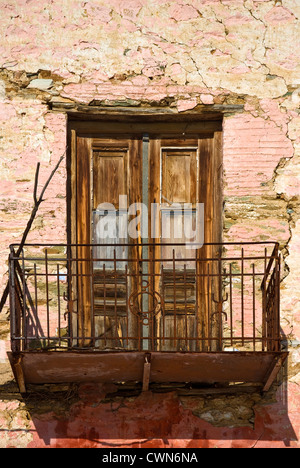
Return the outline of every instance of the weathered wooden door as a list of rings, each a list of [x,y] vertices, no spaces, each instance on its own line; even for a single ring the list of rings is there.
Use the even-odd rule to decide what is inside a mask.
[[[216,263],[205,261],[217,256],[219,246],[213,245],[222,241],[222,141],[220,132],[216,132],[209,138],[177,139],[154,139],[150,146],[150,200],[159,201],[160,209],[155,221],[156,237],[160,238],[161,245],[154,248],[154,256],[162,261],[155,264],[156,288],[162,296],[164,305],[163,310],[156,320],[157,350],[196,351],[211,349],[215,332],[212,317],[215,311],[211,293],[214,288],[214,274]],[[209,280],[206,271],[210,271]]]
[[[141,135],[128,138],[97,138],[86,136],[73,136],[73,155],[71,171],[73,196],[71,210],[73,217],[71,225],[73,243],[78,244],[72,256],[78,260],[73,266],[74,274],[73,289],[76,293],[73,322],[73,334],[79,337],[78,344],[82,346],[91,346],[101,349],[192,350],[206,350],[205,338],[209,335],[209,315],[211,311],[206,283],[204,279],[205,262],[196,261],[215,254],[215,246],[197,248],[186,246],[186,242],[191,240],[185,230],[178,234],[178,226],[189,226],[194,233],[198,204],[203,204],[204,211],[202,220],[203,234],[196,238],[196,242],[212,243],[221,241],[222,185],[221,132],[215,132],[204,138],[179,138],[150,135],[149,140]],[[147,205],[148,227],[141,238],[141,222],[135,231],[137,235],[132,237],[128,225],[131,215],[136,216],[138,211],[131,208],[142,203]],[[144,319],[131,312],[129,301],[133,292],[140,301]],[[159,313],[151,317],[147,315],[147,310],[153,310],[151,302],[157,292],[162,301]],[[142,240],[148,245],[144,249],[137,246]],[[115,222],[110,224],[110,217]]]
[[[126,213],[129,206],[141,202],[141,138],[116,139],[97,139],[77,137],[76,148],[77,159],[76,180],[77,195],[76,207],[77,255],[78,260],[76,277],[77,281],[77,319],[76,328],[78,337],[85,337],[78,343],[84,346],[92,346],[101,349],[110,349],[137,348],[137,339],[130,339],[138,336],[137,319],[128,313],[128,296],[132,288],[139,288],[135,283],[138,277],[134,272],[139,264],[133,259],[138,253],[138,249],[126,244],[137,244],[139,239],[128,239],[126,227]]]

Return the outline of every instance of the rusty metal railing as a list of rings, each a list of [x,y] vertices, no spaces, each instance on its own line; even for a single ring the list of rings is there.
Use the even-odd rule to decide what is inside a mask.
[[[17,257],[17,245],[10,246],[9,277],[12,351],[60,350],[139,351],[203,352],[280,351],[280,258],[278,243],[252,243],[204,244],[203,248],[195,249],[188,248],[183,244],[169,244],[157,243],[147,244],[148,249],[142,249],[142,244],[121,244],[81,245],[59,244],[44,245],[27,244]],[[142,256],[147,250],[147,258]]]

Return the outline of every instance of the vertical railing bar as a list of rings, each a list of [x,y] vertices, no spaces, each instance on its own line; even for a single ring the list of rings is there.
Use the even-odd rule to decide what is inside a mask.
[[[67,269],[68,291],[67,290],[68,295],[67,297],[68,303],[67,309],[68,315],[68,324],[69,334],[68,332],[69,337],[68,341],[70,347],[73,342],[73,307],[71,307],[71,311],[69,305],[71,300],[71,304],[73,304],[73,299],[72,278],[72,260],[70,256],[71,249],[67,249]]]
[[[85,331],[84,328],[84,315],[83,290],[83,275],[82,271],[83,267],[81,262],[79,263],[78,264],[78,271],[80,279],[80,287],[81,291],[80,295],[81,301],[80,299],[81,317],[81,335],[80,337],[81,341],[81,345],[84,346]]]
[[[142,263],[140,253],[140,249],[138,244],[135,245],[136,249],[136,266],[134,270],[133,277],[133,281],[137,288],[137,289],[141,291],[143,286],[143,277],[141,273],[142,267]],[[141,351],[143,350],[143,326],[142,322],[143,322],[141,318],[143,318],[143,301],[140,301],[141,311],[141,317],[138,317],[138,350]]]
[[[59,341],[59,346],[61,346],[61,316],[60,297],[60,271],[59,264],[57,264],[57,285],[58,303],[58,334],[59,338],[58,343]]]
[[[199,306],[199,297],[198,299],[199,293],[199,279],[198,274],[199,264],[198,259],[199,251],[200,250],[196,249],[195,264],[195,271],[196,293],[196,304],[195,325],[195,350],[199,352],[200,346],[200,340],[198,335],[198,331],[199,313],[200,315]]]
[[[279,253],[278,256],[279,256],[278,260],[279,264],[278,269],[278,282],[277,289],[278,301],[277,305],[278,309],[277,308],[278,326],[278,341],[279,339],[278,346],[278,351],[282,350],[281,349],[280,338],[280,305],[281,307],[280,300],[280,290],[281,272],[281,253]]]
[[[255,290],[255,265],[253,262],[252,266],[253,280],[252,285],[253,283],[253,350],[256,351],[256,309]]]
[[[263,281],[262,283],[266,282],[269,275],[271,271],[272,264],[274,263],[278,257],[278,253],[279,245],[276,243],[272,252],[269,257],[268,256],[267,253],[267,248],[265,248],[265,253],[263,259],[264,257],[265,265],[265,269]],[[268,257],[269,261],[267,265],[267,263]]]
[[[95,296],[94,292],[95,288],[94,267],[94,250],[92,247],[91,252],[91,261],[90,259],[91,264],[90,268],[91,282],[91,310],[91,330],[92,346],[95,347]]]
[[[128,293],[128,265],[126,261],[125,266],[125,288],[126,306],[126,327],[127,343],[127,347],[129,347],[129,311],[128,298],[129,300]]]
[[[82,295],[82,291],[80,282],[79,268],[80,264],[79,259],[79,247],[80,246],[76,245],[75,265],[74,272],[75,281],[76,285],[77,305],[77,316],[76,325],[75,329],[77,337],[77,345],[81,345],[80,344],[79,336],[80,322],[82,311],[81,312]]]
[[[270,276],[269,284],[267,290],[267,309],[268,313],[266,325],[267,327],[267,350],[269,351],[273,351],[273,328],[275,304],[275,278],[276,264]]]
[[[35,297],[34,301],[37,321],[38,321],[38,296],[37,279],[37,266],[35,262],[34,264],[34,281]],[[39,338],[38,333],[38,322],[36,325],[36,339],[38,339]]]
[[[184,265],[184,290],[185,308],[185,343],[186,349],[188,346],[188,339],[187,341],[188,335],[188,327],[187,310],[187,297],[186,274],[186,262]]]
[[[280,287],[281,265],[281,256],[279,252],[277,259],[276,276],[275,288],[276,288],[275,294],[276,302],[275,310],[276,318],[276,351],[279,352],[280,350]]]
[[[176,284],[175,265],[175,249],[173,249],[173,256],[172,260],[173,266],[173,284],[174,304],[174,346],[176,350],[177,344],[177,310],[176,291]]]
[[[164,294],[165,296],[164,279],[164,267],[162,262],[161,267],[161,277],[162,293],[164,304],[165,304],[165,299]],[[165,343],[165,305],[163,307],[163,314],[162,319],[163,323],[162,324],[163,334],[163,338],[162,343],[164,347]]]
[[[157,351],[161,346],[161,342],[159,341],[160,329],[159,320],[161,320],[161,310],[155,317],[153,320],[152,335],[153,333],[153,351]],[[156,253],[155,238],[153,234],[153,244],[151,248],[151,255],[152,261],[151,265],[152,279],[152,289],[155,294],[155,292],[159,293],[159,291],[156,291],[156,267],[157,269],[156,259],[157,251]],[[151,226],[151,230],[154,229],[153,233],[155,230],[153,226]],[[159,279],[157,284],[159,290]],[[160,305],[162,310],[162,299]],[[153,305],[154,308],[154,299],[152,303]],[[156,203],[156,201],[154,198],[154,203]],[[152,214],[152,208],[151,210],[151,216]],[[155,220],[155,217],[153,217],[153,220]]]
[[[45,263],[46,283],[46,300],[47,320],[47,344],[49,347],[50,343],[50,319],[49,300],[49,281],[48,262],[48,250],[46,247],[45,252]]]
[[[24,252],[22,249],[22,277],[23,297],[23,321],[22,326],[24,341],[24,348],[27,349],[28,342],[27,337],[27,329],[26,310],[27,301],[26,288],[26,284],[25,267],[25,263]]]
[[[218,261],[218,270],[219,290],[219,302],[218,306],[219,318],[219,351],[222,351],[223,345],[222,323],[222,316],[223,302],[222,273],[222,263],[221,256],[219,256]]]
[[[225,295],[225,299],[223,299],[223,292],[222,295],[222,318],[225,317],[225,321],[228,322],[228,314],[223,309],[224,302],[228,302],[227,284],[228,273],[227,272],[226,265],[224,269],[223,268],[222,281],[223,281],[222,288],[224,288],[226,294]],[[222,323],[222,352],[224,348],[227,341],[227,337],[225,336],[224,338],[224,333],[223,320]]]
[[[231,342],[231,346],[233,346],[233,298],[232,279],[232,263],[230,263],[229,268],[230,289],[230,330]]]
[[[207,263],[207,295],[208,299],[207,304],[207,321],[208,341],[208,351],[212,350],[211,349],[212,340],[211,339],[211,312],[212,314],[211,307],[211,298],[210,279],[210,266],[208,261]]]
[[[107,336],[106,321],[107,317],[106,302],[106,266],[104,261],[103,264],[103,268],[102,266],[103,272],[103,276],[104,294],[104,346],[106,349],[107,343]]]
[[[20,343],[17,344],[16,339],[16,298],[15,275],[15,262],[13,253],[11,250],[10,255],[9,269],[10,291],[10,305],[11,327],[11,335],[12,351],[15,352],[17,351],[17,347],[20,347]]]
[[[264,263],[264,274],[263,289],[262,294],[263,292],[262,305],[263,305],[262,316],[263,323],[262,324],[262,352],[263,350],[264,352],[267,345],[266,340],[266,336],[267,328],[266,330],[267,324],[267,308],[266,295],[267,285],[266,287],[267,279],[266,275],[267,265],[267,248],[265,248]]]
[[[117,273],[116,254],[116,250],[114,247],[114,302],[115,322],[115,344],[117,347],[118,343],[118,324],[117,305]]]
[[[149,328],[151,347],[151,351],[155,351],[156,349],[155,328],[155,303],[154,298],[153,296],[151,307],[154,311],[152,315],[148,314],[149,320]],[[149,257],[149,263],[148,267],[150,279],[149,277],[149,285],[152,284],[152,290],[155,295],[155,271],[152,269],[155,268],[155,263]],[[148,309],[149,311],[149,306]]]
[[[241,251],[241,317],[242,321],[241,326],[242,324],[242,331],[241,329],[242,335],[242,346],[244,346],[244,325],[245,327],[244,320],[244,248],[242,248]]]

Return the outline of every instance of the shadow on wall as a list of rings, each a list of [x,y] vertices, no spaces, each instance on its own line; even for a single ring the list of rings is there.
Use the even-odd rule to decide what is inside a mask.
[[[257,404],[254,408],[254,427],[239,426],[238,422],[233,426],[229,425],[220,427],[215,426],[202,418],[216,417],[216,411],[226,419],[235,399],[240,399],[242,395],[224,399],[220,408],[220,398],[210,397],[210,408],[201,408],[206,398],[178,396],[175,392],[163,393],[145,392],[136,397],[118,397],[108,395],[114,389],[98,385],[82,385],[79,389],[79,400],[62,416],[45,415],[39,416],[32,414],[32,418],[36,431],[33,444],[38,446],[43,443],[47,446],[64,447],[151,447],[182,448],[215,447],[236,447],[283,446],[290,447],[292,441],[297,441],[297,437],[288,416],[287,382],[283,381],[277,391],[277,402],[272,404]],[[213,405],[213,401],[219,405],[218,409]],[[243,395],[247,398],[254,398],[250,395]],[[242,406],[240,411],[247,411]]]
[[[282,370],[280,382],[274,385],[268,394],[263,396],[258,392],[249,394],[243,393],[232,395],[215,395],[187,396],[175,391],[160,393],[154,387],[152,391],[122,395],[115,385],[88,384],[65,386],[32,386],[28,395],[22,400],[31,419],[29,431],[32,441],[26,446],[31,448],[48,447],[126,448],[130,447],[153,448],[198,448],[229,447],[233,448],[270,447],[288,447],[296,445],[297,437],[289,419],[287,373],[287,363]],[[13,435],[15,447],[18,434],[24,433],[24,429],[11,427],[10,431]]]

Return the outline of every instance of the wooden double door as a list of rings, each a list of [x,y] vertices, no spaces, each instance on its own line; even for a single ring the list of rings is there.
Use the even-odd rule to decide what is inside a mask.
[[[74,245],[72,256],[77,259],[73,264],[72,298],[73,308],[72,326],[73,336],[77,336],[79,346],[108,350],[112,349],[193,351],[202,350],[207,346],[206,338],[211,335],[209,315],[212,311],[204,273],[205,259],[215,255],[216,246],[208,244],[221,242],[222,224],[222,134],[219,130],[207,135],[191,135],[186,137],[170,135],[141,134],[137,135],[82,135],[74,130],[72,134],[71,177],[71,240]]]

